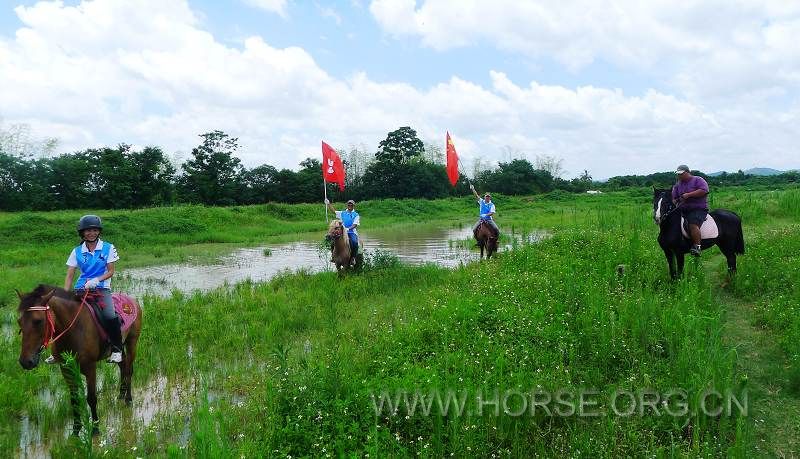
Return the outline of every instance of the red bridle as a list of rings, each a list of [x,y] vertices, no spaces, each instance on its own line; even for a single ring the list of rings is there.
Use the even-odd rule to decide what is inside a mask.
[[[82,308],[85,304],[86,299],[89,294],[89,290],[86,290],[81,302],[81,305],[78,307],[75,315],[67,328],[53,338],[55,334],[55,324],[49,303],[39,306],[31,306],[23,312],[34,311],[44,311],[46,316],[44,337],[43,342],[38,351],[40,352],[51,344],[54,343],[68,332],[76,322]]]

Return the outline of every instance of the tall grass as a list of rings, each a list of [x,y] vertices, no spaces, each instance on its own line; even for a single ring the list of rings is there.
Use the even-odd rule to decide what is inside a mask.
[[[713,275],[690,263],[684,280],[670,283],[650,215],[649,194],[642,192],[556,198],[505,198],[500,224],[521,233],[548,228],[554,237],[532,245],[523,244],[491,261],[449,270],[433,266],[407,267],[385,254],[375,257],[362,274],[340,280],[332,273],[282,275],[265,284],[248,282],[203,294],[174,294],[170,299],[144,298],[145,318],[134,379],[134,399],[147,380],[162,374],[174,381],[201,380],[206,389],[187,401],[194,406],[188,427],[180,414],[165,413],[149,431],[109,446],[111,455],[126,456],[133,446],[146,455],[317,456],[489,456],[493,455],[650,456],[742,455],[747,451],[750,420],[740,416],[707,417],[691,414],[676,418],[647,412],[644,416],[584,418],[549,416],[408,416],[376,415],[371,396],[393,390],[447,390],[488,393],[495,389],[596,389],[604,394],[622,390],[681,388],[694,395],[708,388],[740,390],[742,383],[736,371],[736,353],[720,337],[726,306],[715,301]],[[717,193],[714,204],[740,212],[746,224],[747,255],[741,258],[734,294],[760,303],[759,316],[784,336],[787,353],[797,341],[797,310],[772,305],[789,304],[797,297],[796,228],[785,222],[797,216],[798,190],[777,192],[762,191],[750,198],[734,190]],[[241,244],[256,243],[284,231],[266,223],[286,218],[289,228],[320,230],[315,206],[267,206],[221,209],[195,207],[110,213],[106,221],[118,231],[107,236],[141,262],[172,257],[211,236]],[[14,273],[0,279],[4,291],[42,280],[59,283],[64,255],[74,241],[68,235],[77,213],[0,215],[0,239],[11,242],[32,215],[61,229],[38,236],[41,260],[23,256],[35,243],[21,243],[21,248],[2,247],[0,263]],[[0,361],[0,417],[11,419],[23,412],[36,413],[39,425],[51,430],[70,415],[61,402],[53,409],[37,403],[37,388],[52,387],[65,392],[58,373],[47,367],[24,373],[11,358]],[[471,199],[426,202],[390,201],[358,204],[364,217],[385,226],[406,223],[406,215],[419,212],[445,224],[472,219]],[[19,427],[14,423],[0,432],[0,449],[15,450]],[[4,355],[17,355],[20,339],[14,335],[0,341]],[[115,410],[112,390],[100,393],[101,427],[104,410]],[[2,312],[5,323],[13,323],[15,312],[8,307]],[[147,233],[158,221],[171,231]],[[767,302],[758,290],[770,292]]]

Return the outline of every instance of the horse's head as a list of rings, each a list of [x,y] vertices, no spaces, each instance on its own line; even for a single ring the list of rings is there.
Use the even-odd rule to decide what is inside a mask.
[[[327,235],[326,236],[326,240],[333,241],[342,237],[344,233],[344,229],[343,225],[341,221],[336,219],[330,223]]]
[[[56,291],[41,285],[31,292],[24,295],[17,290],[20,301],[18,309],[19,317],[18,321],[22,338],[19,362],[24,369],[31,370],[37,366],[47,337],[49,325],[46,306]]]
[[[653,188],[653,217],[654,221],[657,225],[661,224],[663,220],[675,207],[672,201],[672,197],[671,190]]]

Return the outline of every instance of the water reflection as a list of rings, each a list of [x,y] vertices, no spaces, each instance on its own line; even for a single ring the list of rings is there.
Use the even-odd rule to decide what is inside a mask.
[[[135,295],[150,294],[168,297],[174,289],[184,292],[211,290],[225,284],[232,285],[245,280],[265,281],[282,272],[303,269],[310,272],[316,272],[334,269],[329,260],[330,253],[321,246],[321,238],[316,240],[305,240],[270,246],[241,248],[222,258],[219,263],[207,265],[175,264],[124,270],[118,278],[117,287]],[[479,259],[479,252],[474,248],[471,227],[466,225],[458,228],[424,227],[412,226],[383,230],[361,231],[361,240],[366,253],[378,250],[392,252],[405,264],[433,263],[446,267],[454,267]],[[506,238],[509,242],[500,250],[509,250],[515,244],[523,242],[535,242],[543,237],[544,233],[521,234],[509,232]]]

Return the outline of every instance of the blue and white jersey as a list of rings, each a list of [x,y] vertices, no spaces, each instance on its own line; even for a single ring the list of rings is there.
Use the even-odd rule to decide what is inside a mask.
[[[71,252],[66,264],[70,267],[79,269],[81,273],[74,285],[75,290],[83,287],[88,279],[102,276],[107,271],[107,264],[115,262],[119,259],[116,249],[113,244],[98,240],[94,252],[90,252],[86,246],[85,242],[78,246]],[[104,280],[98,284],[98,288],[111,288],[111,278]]]
[[[335,213],[337,218],[341,220],[343,225],[348,231],[348,233],[355,234],[357,235],[356,227],[353,225],[360,225],[360,216],[355,210],[351,211],[346,210],[344,211],[336,211]]]
[[[495,203],[491,202],[487,204],[483,199],[477,199],[480,207],[479,213],[479,217],[485,219],[490,220],[494,219],[487,214],[495,212]]]

